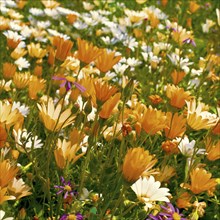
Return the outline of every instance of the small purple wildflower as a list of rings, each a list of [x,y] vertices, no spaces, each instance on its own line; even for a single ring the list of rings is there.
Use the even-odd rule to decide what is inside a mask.
[[[75,214],[65,214],[61,216],[59,220],[71,220],[69,219],[83,220],[83,216],[79,213]]]
[[[70,80],[71,77],[64,78],[66,77],[53,76],[52,79],[57,80],[65,81],[59,86],[62,87],[60,88],[65,87],[67,92],[72,88],[72,84],[74,84],[76,87],[77,88],[82,92],[85,92],[86,91],[85,87],[84,87],[78,83],[73,81],[74,80]]]
[[[196,44],[194,40],[190,38],[186,38],[188,39],[183,40],[183,43],[192,44],[195,48],[196,46]]]
[[[64,184],[59,186],[57,185],[53,186],[56,187],[54,188],[61,189],[56,193],[57,195],[62,193],[65,192],[64,197],[65,200],[68,196],[72,196],[72,197],[76,195],[77,195],[77,191],[75,190],[73,190],[73,186],[72,186],[70,181],[66,182],[64,178],[61,175],[61,183]]]
[[[179,209],[174,207],[171,203],[166,203],[167,206],[162,206],[161,204],[161,207],[163,211],[158,213],[156,216],[155,216],[151,214],[150,214],[148,219],[146,220],[177,220],[175,219],[182,220],[188,220],[185,218],[183,218],[183,214],[180,214],[180,213]]]

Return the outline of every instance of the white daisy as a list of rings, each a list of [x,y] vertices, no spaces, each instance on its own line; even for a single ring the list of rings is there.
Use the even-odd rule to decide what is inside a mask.
[[[13,102],[12,109],[13,112],[15,109],[18,109],[21,114],[25,117],[27,117],[27,116],[29,113],[29,107],[26,106],[21,104],[20,102]]]
[[[13,134],[16,142],[16,147],[19,151],[24,152],[25,152],[25,148],[27,152],[32,151],[30,150],[40,148],[44,145],[43,144],[39,138],[38,140],[38,136],[34,136],[31,132],[28,133],[26,129],[20,130],[22,129],[17,130],[19,131],[13,130]]]
[[[5,212],[6,211],[0,210],[0,220],[15,220],[13,219],[15,218],[11,217],[4,218],[5,214]]]
[[[17,68],[21,71],[23,69],[29,68],[30,64],[26,59],[26,58],[21,57],[15,61],[15,64],[19,67]]]
[[[145,203],[145,208],[146,212],[149,208],[152,208],[156,201],[160,201],[169,202],[169,200],[166,196],[170,196],[169,189],[164,187],[160,188],[161,184],[159,181],[155,181],[154,177],[152,176],[151,176],[147,179],[146,177],[142,178],[142,177],[137,180],[131,187],[132,189],[136,194],[138,198],[141,202]]]

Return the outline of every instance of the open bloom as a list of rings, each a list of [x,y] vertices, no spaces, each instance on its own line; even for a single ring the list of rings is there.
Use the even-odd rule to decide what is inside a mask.
[[[149,208],[152,208],[155,202],[158,201],[162,201],[169,202],[168,196],[170,196],[169,189],[167,188],[160,188],[161,183],[159,181],[155,181],[154,177],[152,176],[151,175],[148,179],[146,178],[139,178],[131,187],[132,189],[136,194],[139,200],[143,203],[145,203],[145,208],[146,212]]]
[[[38,106],[40,118],[44,124],[44,125],[48,130],[53,131],[58,131],[61,129],[66,127],[72,123],[74,122],[75,116],[73,116],[70,109],[69,108],[64,111],[62,111],[62,104],[60,103],[55,107],[52,99],[49,99],[48,103],[47,104],[43,103],[40,105],[41,104],[37,104]]]
[[[140,147],[138,147],[136,148],[129,149],[126,155],[124,160],[122,169],[123,175],[126,180],[130,182],[133,182],[137,180],[147,168],[148,170],[154,166],[157,161],[157,159],[154,159],[154,156],[150,155],[148,151]]]
[[[62,215],[60,219],[58,220],[72,220],[70,219],[77,220],[83,220],[84,219],[82,215],[79,213],[75,214],[66,214]]]
[[[214,127],[217,123],[219,119],[218,120],[217,115],[213,114],[210,113],[210,112],[203,110],[204,105],[203,103],[199,103],[196,107],[196,99],[190,101],[186,101],[188,109],[187,118],[187,123],[191,128],[195,130],[208,129]]]
[[[46,55],[47,51],[46,49],[42,49],[40,46],[40,43],[35,44],[33,43],[32,43],[27,46],[29,55],[32,57],[38,58],[40,59],[44,57]]]
[[[61,179],[60,177],[62,185],[56,185],[53,187],[59,189],[59,192],[58,190],[57,194],[64,193],[64,199],[65,199],[69,196],[73,197],[73,196],[77,195],[77,191],[73,189],[73,187],[70,181],[65,181],[64,177],[61,176]]]
[[[12,200],[17,199],[13,196],[9,195],[7,195],[7,187],[3,188],[0,186],[0,205],[4,203],[4,202],[8,200]],[[2,217],[2,213],[0,211],[0,217]]]

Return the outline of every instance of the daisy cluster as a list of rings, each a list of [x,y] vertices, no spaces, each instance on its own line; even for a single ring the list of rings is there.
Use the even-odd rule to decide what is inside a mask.
[[[219,188],[220,180],[218,169],[220,154],[220,98],[219,94],[220,52],[219,38],[220,32],[220,8],[217,1],[197,0],[188,1],[180,0],[175,1],[167,0],[150,1],[144,0],[82,0],[78,1],[60,0],[0,0],[0,219],[40,219],[81,220],[86,219],[153,220],[219,219]]]

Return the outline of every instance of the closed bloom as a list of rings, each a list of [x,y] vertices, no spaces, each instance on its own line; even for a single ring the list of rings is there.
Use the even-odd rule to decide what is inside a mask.
[[[32,76],[29,82],[28,89],[29,98],[32,99],[37,100],[38,98],[37,94],[44,91],[45,89],[45,84],[47,82],[43,79],[39,79],[38,77],[34,76]]]
[[[186,136],[185,135],[183,139],[179,138],[176,138],[177,142],[179,142],[179,143],[178,147],[182,154],[187,157],[192,157],[192,156],[194,153],[199,154],[203,154],[205,153],[205,149],[195,149],[195,145],[196,141],[194,140],[193,139],[190,143],[188,137]]]
[[[160,171],[159,174],[156,174],[155,178],[157,181],[164,182],[168,182],[175,174],[176,176],[176,171],[174,167],[167,165],[165,166],[163,166]]]
[[[156,201],[160,201],[169,202],[168,196],[170,196],[169,189],[167,188],[160,188],[161,184],[159,181],[155,181],[154,177],[152,176],[151,175],[148,179],[146,178],[139,178],[131,187],[132,189],[136,194],[140,202],[145,203],[145,208],[146,212],[149,208],[152,208]]]
[[[183,192],[185,193],[180,194],[178,198],[177,199],[176,203],[178,208],[182,208],[186,209],[192,206],[192,204],[190,202],[191,198],[192,200],[192,195],[187,192]]]
[[[117,63],[118,63],[121,58],[121,56],[115,56],[115,52],[110,52],[108,53],[106,49],[104,50],[103,50],[102,54],[96,59],[95,64],[98,69],[102,72],[104,72],[104,73],[108,71]]]
[[[23,178],[18,179],[14,178],[13,181],[10,182],[8,186],[8,190],[10,194],[11,195],[15,196],[18,201],[20,198],[33,194],[30,192],[31,188],[30,187],[26,185],[22,179]]]
[[[27,52],[24,48],[20,48],[18,47],[11,53],[11,57],[16,60],[19,59],[19,58],[24,56],[24,54],[25,56]]]
[[[152,103],[152,104],[156,105],[162,102],[163,100],[160,96],[156,95],[152,95],[148,97]]]
[[[47,104],[43,103],[40,105],[41,104],[37,104],[40,112],[39,114],[42,121],[47,129],[51,131],[58,131],[61,129],[66,127],[72,123],[74,122],[75,116],[72,116],[71,110],[69,108],[64,111],[62,111],[62,106],[59,102],[58,104],[55,108],[53,101],[50,98]]]
[[[21,73],[16,72],[13,78],[13,83],[14,83],[16,88],[19,89],[23,89],[28,86],[30,79],[30,74],[29,72]]]
[[[133,148],[128,150],[124,159],[122,170],[123,175],[125,179],[129,182],[133,182],[137,180],[147,168],[148,168],[149,171],[149,166],[150,164],[152,168],[157,161],[153,156],[149,154],[149,151],[142,149],[144,148],[138,147],[137,148]]]
[[[116,94],[107,100],[102,106],[102,108],[100,112],[99,111],[99,116],[102,118],[106,119],[109,118],[114,108],[115,108],[119,101],[121,96],[121,93],[116,93]]]
[[[46,49],[42,49],[40,43],[34,44],[33,42],[27,46],[29,55],[32,57],[34,57],[40,59],[44,57],[46,55],[47,51]]]
[[[207,153],[207,155],[206,155],[208,160],[213,161],[220,159],[220,140],[216,141],[218,142],[214,142],[209,138],[207,138],[205,142],[206,149]]]
[[[203,103],[199,103],[196,107],[196,99],[190,101],[186,101],[188,110],[187,117],[187,123],[191,128],[195,130],[208,129],[213,127],[217,124],[218,120],[218,119],[217,115],[213,114],[210,113],[210,112],[203,110],[204,106],[204,104]]]
[[[76,162],[79,158],[83,156],[86,153],[82,153],[78,154],[77,153],[81,148],[81,146],[79,146],[76,144],[72,145],[71,142],[72,141],[66,141],[65,138],[62,142],[59,138],[57,144],[57,149],[54,150],[55,159],[58,167],[62,169],[64,169],[67,164],[68,163],[72,163],[72,164]]]
[[[160,131],[166,127],[167,127],[166,122],[166,118],[165,113],[162,112],[162,111],[155,109],[157,108],[153,109],[150,105],[148,108],[145,108],[144,113],[141,119],[141,123],[142,127],[145,131],[148,134],[153,135]]]
[[[215,189],[215,185],[216,187],[217,183],[216,179],[212,178],[212,174],[207,172],[205,169],[201,168],[197,168],[193,170],[192,171],[190,174],[191,183],[189,187],[191,191],[195,194],[199,194],[202,192],[209,191],[213,192]]]
[[[85,40],[78,38],[77,41],[78,48],[77,55],[76,57],[81,61],[88,64],[89,63],[93,61],[95,61],[96,58],[102,54],[102,50],[101,49],[97,47]]]
[[[181,108],[186,104],[185,101],[189,101],[192,97],[191,95],[190,97],[190,92],[188,91],[185,92],[183,88],[179,88],[178,86],[172,85],[168,85],[167,87],[166,94],[167,96],[170,100],[170,105],[177,108]]]
[[[5,79],[9,79],[13,78],[14,75],[16,71],[16,67],[15,65],[11,63],[5,62],[3,65],[3,75]]]
[[[5,143],[7,139],[7,133],[3,126],[2,126],[0,122],[0,148],[4,147]]]
[[[178,113],[173,114],[170,112],[169,111],[166,115],[167,119],[167,126],[164,130],[165,132],[165,136],[170,139],[173,139],[177,137],[181,137],[184,133],[186,130],[186,118],[182,115],[178,115]]]
[[[114,86],[108,84],[108,83],[98,80],[94,83],[95,93],[96,91],[96,96],[97,100],[102,101],[100,102],[105,102],[107,100],[113,95],[117,92],[117,88]]]
[[[71,49],[72,49],[73,43],[73,42],[69,40],[65,40],[62,38],[58,36],[55,36],[53,40],[53,45],[57,47],[56,54],[56,58],[59,60],[64,61],[69,54]]]
[[[181,81],[183,81],[181,80],[185,77],[186,73],[183,71],[178,71],[178,73],[175,69],[171,74],[172,80],[174,85],[176,85]]]
[[[0,187],[2,188],[7,186],[13,179],[16,175],[19,170],[19,168],[11,165],[8,160],[4,160],[0,162],[0,171],[1,169],[0,176]]]

